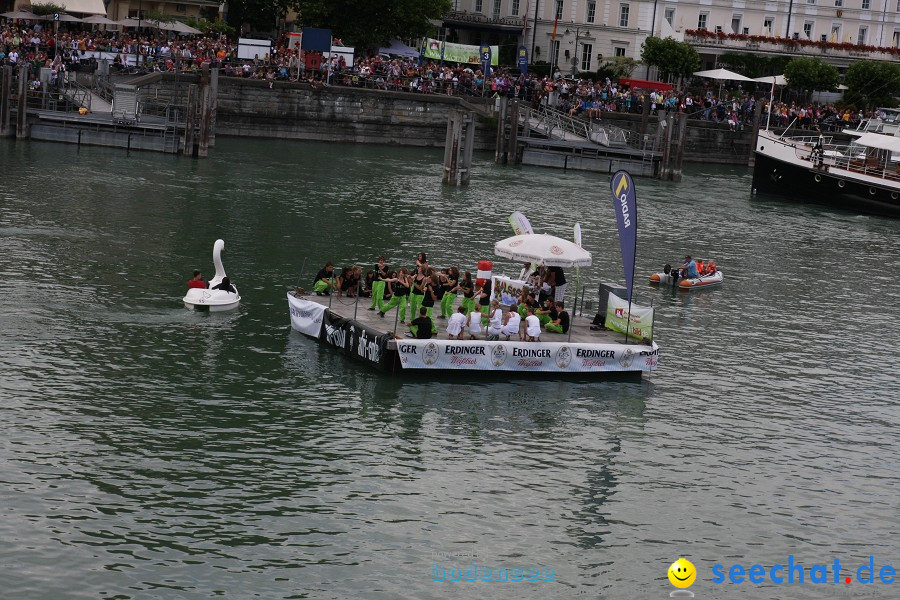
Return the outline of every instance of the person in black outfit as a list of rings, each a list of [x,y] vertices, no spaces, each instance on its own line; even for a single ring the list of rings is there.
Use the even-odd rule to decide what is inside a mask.
[[[415,329],[416,337],[418,339],[430,339],[433,335],[432,330],[433,322],[427,315],[427,310],[424,306],[419,309],[420,316],[412,321],[412,325]]]
[[[236,293],[236,290],[233,285],[231,285],[229,277],[225,276],[222,281],[211,289],[216,290],[220,290],[232,293]]]

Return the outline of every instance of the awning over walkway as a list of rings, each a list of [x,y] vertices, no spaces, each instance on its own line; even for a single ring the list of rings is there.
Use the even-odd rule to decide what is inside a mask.
[[[892,136],[888,136],[875,133],[866,133],[856,140],[856,143],[868,147],[889,150],[894,153],[900,153],[900,138]]]
[[[619,79],[619,85],[627,85],[633,88],[637,88],[654,90],[666,92],[673,90],[673,85],[667,83],[656,81],[627,78]]]
[[[70,13],[75,13],[91,15],[91,14],[106,15],[107,13],[103,0],[67,0],[58,3],[65,6],[65,12]],[[32,6],[39,4],[44,4],[41,2],[32,2]]]

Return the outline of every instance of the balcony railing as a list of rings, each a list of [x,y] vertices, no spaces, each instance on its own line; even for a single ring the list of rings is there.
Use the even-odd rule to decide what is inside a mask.
[[[879,47],[846,43],[824,42],[805,39],[782,38],[772,36],[716,33],[703,30],[686,30],[684,40],[697,46],[735,50],[749,49],[749,50],[796,54],[801,55],[826,55],[830,57],[869,58],[879,60],[900,60],[900,47]]]

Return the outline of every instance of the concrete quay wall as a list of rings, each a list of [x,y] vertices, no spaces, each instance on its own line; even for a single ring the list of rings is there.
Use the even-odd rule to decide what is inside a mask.
[[[454,97],[341,87],[312,87],[304,83],[275,82],[271,89],[268,82],[220,76],[218,83],[216,135],[404,145],[423,147],[443,147],[446,137],[448,114],[460,106],[460,100]],[[188,84],[199,82],[197,77],[163,74],[146,76],[127,82],[140,86],[145,101],[185,105]],[[495,129],[491,123],[482,119],[476,126],[475,149],[486,150],[494,148]]]

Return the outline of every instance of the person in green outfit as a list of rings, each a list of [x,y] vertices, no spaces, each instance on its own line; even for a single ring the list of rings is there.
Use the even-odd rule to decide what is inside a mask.
[[[333,263],[327,262],[323,268],[318,273],[314,281],[314,292],[318,295],[328,295],[331,293],[331,289],[335,286]]]
[[[422,305],[425,293],[427,266],[418,266],[411,279],[412,283],[410,294],[410,317],[413,318],[418,312],[419,307]]]
[[[451,267],[445,271],[441,276],[441,285],[443,289],[443,294],[440,305],[441,309],[440,318],[450,318],[453,314],[453,306],[457,297],[459,274],[457,267]]]
[[[426,309],[427,317],[432,321],[432,333],[436,335],[438,332],[436,324],[434,320],[433,309],[436,302],[439,304],[443,294],[443,290],[441,286],[440,280],[437,274],[432,274],[430,278],[426,278],[424,286],[424,296],[421,302],[421,307]]]
[[[384,256],[379,256],[378,263],[375,267],[374,272],[374,277],[371,294],[372,298],[372,303],[368,310],[377,310],[382,313],[385,305],[384,294],[386,285],[385,281],[388,277],[388,265],[386,264]]]
[[[391,276],[385,279],[385,283],[392,286],[392,296],[389,302],[383,306],[379,312],[379,316],[383,318],[386,312],[398,306],[398,319],[400,323],[406,322],[407,300],[409,296],[411,283],[408,270],[404,267],[394,276],[392,271]]]
[[[557,301],[555,305],[556,307],[556,318],[545,326],[545,330],[549,332],[559,333],[563,334],[568,332],[570,324],[570,319],[569,315],[565,310],[563,301]]]
[[[470,272],[465,272],[458,286],[463,295],[462,306],[466,309],[466,314],[475,311],[475,285]]]

